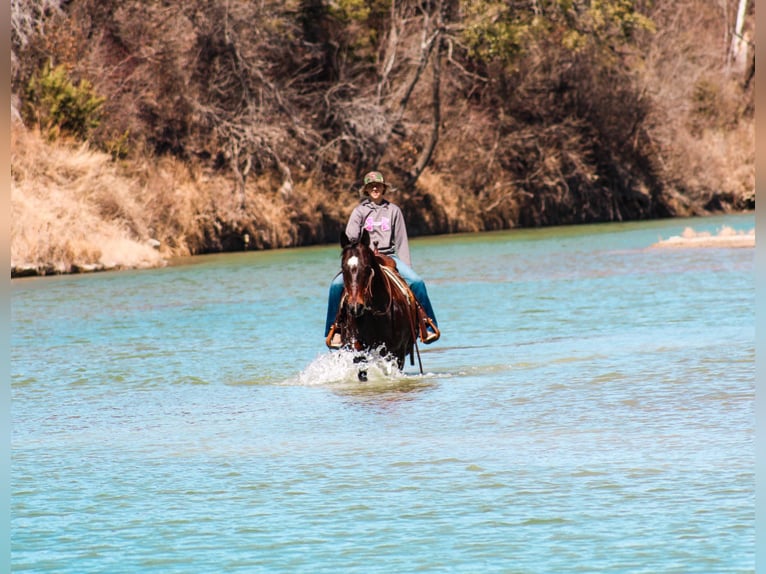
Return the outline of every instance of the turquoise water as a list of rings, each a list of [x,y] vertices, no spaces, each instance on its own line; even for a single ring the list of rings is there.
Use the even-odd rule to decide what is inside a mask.
[[[557,572],[754,572],[754,389],[755,385],[754,256],[753,249],[648,249],[651,244],[691,226],[697,230],[752,229],[755,217],[750,215],[421,238],[412,242],[414,264],[427,282],[443,333],[441,341],[420,349],[424,375],[415,364],[398,373],[382,360],[371,365],[368,383],[358,383],[351,357],[325,350],[322,336],[327,288],[339,261],[336,246],[198,257],[158,270],[19,280],[12,283],[12,564],[14,572],[96,573],[339,572]]]

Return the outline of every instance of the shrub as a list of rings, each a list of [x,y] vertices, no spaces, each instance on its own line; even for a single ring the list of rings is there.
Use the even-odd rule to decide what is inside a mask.
[[[65,67],[60,65],[52,69],[47,63],[39,73],[32,77],[27,86],[24,114],[27,122],[37,125],[50,140],[55,140],[61,135],[69,135],[81,140],[86,140],[90,131],[100,124],[102,108],[105,99],[96,94],[91,84],[82,78],[76,86],[71,79]]]

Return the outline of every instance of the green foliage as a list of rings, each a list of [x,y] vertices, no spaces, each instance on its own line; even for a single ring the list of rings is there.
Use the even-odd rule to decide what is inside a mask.
[[[707,78],[702,78],[695,85],[692,92],[693,110],[694,114],[708,120],[714,120],[717,116],[721,107],[721,102],[722,98],[719,86],[715,84]]]
[[[705,129],[721,130],[732,129],[736,124],[742,112],[739,103],[736,98],[728,97],[723,86],[710,77],[702,77],[694,84],[691,95],[691,105],[689,111],[689,127],[692,133],[699,137]]]
[[[106,141],[103,146],[104,150],[111,155],[114,160],[123,159],[127,158],[129,156],[131,149],[130,135],[128,130],[125,130],[124,132]]]
[[[369,51],[375,49],[380,38],[380,33],[383,28],[382,23],[387,18],[390,11],[390,2],[385,0],[337,0],[329,3],[328,14],[343,26],[345,38],[341,39],[341,44],[350,50],[351,56],[374,59]]]
[[[653,32],[655,28],[654,23],[647,17],[637,11],[634,0],[612,0],[610,1],[593,1],[577,21],[577,32],[580,37],[585,36],[592,38],[593,42],[604,47],[612,49],[624,45],[632,43],[635,39],[636,33],[643,30]]]
[[[340,21],[346,24],[353,21],[362,22],[366,20],[370,14],[370,8],[369,3],[365,0],[340,0],[329,5],[329,12]]]
[[[572,53],[578,53],[590,45],[608,54],[623,45],[633,42],[637,31],[641,30],[654,31],[654,23],[637,10],[635,0],[595,0],[588,2],[569,0],[543,0],[530,3],[525,7],[519,2],[512,6],[508,2],[495,0],[462,0],[461,5],[464,18],[461,40],[467,47],[470,56],[484,62],[500,62],[510,69],[514,68],[517,61],[537,42],[553,41]]]
[[[529,40],[529,36],[535,23],[535,18],[529,18],[527,13],[514,10],[505,2],[492,0],[463,0],[462,5],[464,20],[464,26],[461,36],[462,42],[468,47],[470,56],[484,62],[499,61],[511,67],[518,56],[523,53]]]
[[[31,78],[27,86],[24,112],[27,122],[37,124],[42,132],[51,140],[57,139],[60,135],[67,134],[81,140],[87,139],[89,132],[97,127],[101,120],[102,109],[105,99],[97,94],[90,83],[84,79],[75,85],[63,64],[52,69],[47,63],[38,73]]]

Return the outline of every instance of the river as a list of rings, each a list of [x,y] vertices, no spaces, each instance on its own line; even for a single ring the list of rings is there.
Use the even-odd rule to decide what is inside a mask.
[[[12,400],[11,551],[13,571],[67,574],[108,573],[331,572],[357,573],[444,572],[564,573],[569,572],[755,572],[755,298],[753,249],[654,249],[649,246],[690,226],[696,230],[753,229],[753,214],[699,219],[592,225],[420,238],[411,241],[413,263],[427,283],[443,335],[437,343],[420,348],[424,374],[409,362],[401,374],[382,361],[371,365],[368,383],[358,382],[350,356],[324,348],[323,333],[327,288],[340,260],[337,246],[203,256],[176,261],[163,269],[13,280],[11,287],[11,368]]]

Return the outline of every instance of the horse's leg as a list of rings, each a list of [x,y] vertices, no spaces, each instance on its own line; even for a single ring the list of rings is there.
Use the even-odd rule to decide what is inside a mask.
[[[362,363],[367,363],[367,357],[364,353],[360,353],[355,355],[353,361],[355,364]],[[357,374],[359,381],[367,381],[367,372],[366,368],[360,366]]]

